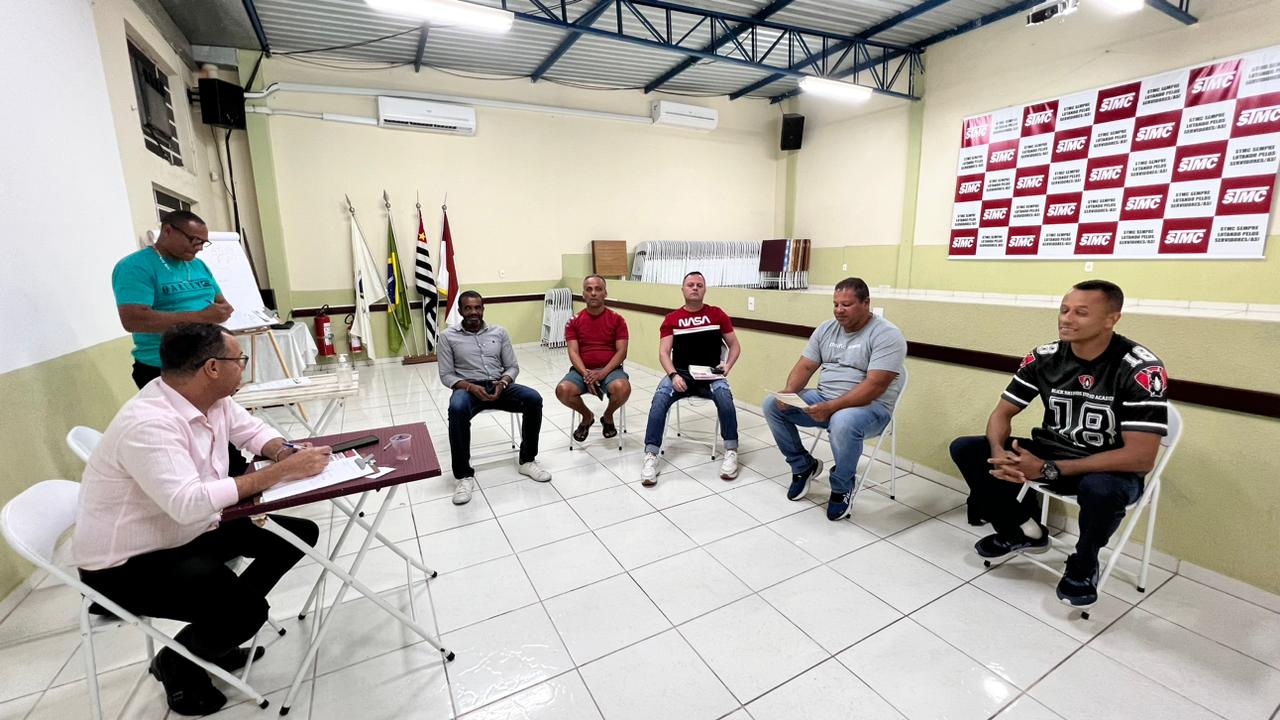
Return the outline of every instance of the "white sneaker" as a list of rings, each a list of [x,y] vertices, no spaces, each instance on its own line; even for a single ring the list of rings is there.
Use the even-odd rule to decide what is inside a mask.
[[[720,469],[720,478],[725,481],[736,479],[739,473],[739,468],[736,450],[726,450],[723,462]]]
[[[642,485],[648,487],[656,485],[658,472],[658,455],[651,453],[646,453],[644,460],[641,476]]]
[[[454,493],[452,499],[452,503],[456,505],[463,505],[468,503],[471,499],[475,488],[476,482],[474,477],[466,477],[457,480]]]
[[[518,470],[519,474],[524,475],[538,482],[548,482],[553,478],[550,472],[538,465],[536,461],[531,461],[519,465]]]

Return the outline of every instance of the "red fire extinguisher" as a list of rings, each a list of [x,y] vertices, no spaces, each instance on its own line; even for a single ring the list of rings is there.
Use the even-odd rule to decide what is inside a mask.
[[[346,315],[345,321],[351,353],[360,353],[364,351],[361,340],[359,336],[351,334],[351,329],[354,322],[354,315]]]
[[[314,333],[320,356],[333,356],[336,352],[331,318],[327,313],[329,306],[324,305],[314,319]]]

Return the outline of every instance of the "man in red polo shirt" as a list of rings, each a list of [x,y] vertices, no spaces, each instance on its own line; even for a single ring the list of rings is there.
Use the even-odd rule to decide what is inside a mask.
[[[623,317],[605,306],[607,292],[605,278],[593,274],[583,280],[583,297],[587,307],[568,322],[564,331],[572,367],[556,388],[556,395],[561,403],[577,412],[583,420],[573,432],[574,439],[582,443],[587,437],[595,418],[580,396],[587,391],[600,398],[608,394],[608,404],[601,417],[602,435],[606,438],[616,437],[617,429],[614,420],[614,412],[625,403],[631,394],[631,385],[622,364],[627,354],[629,338],[627,325]]]

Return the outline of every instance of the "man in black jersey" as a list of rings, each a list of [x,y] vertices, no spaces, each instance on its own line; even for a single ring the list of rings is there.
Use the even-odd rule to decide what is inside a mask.
[[[1031,479],[1046,482],[1057,492],[1076,495],[1080,508],[1080,537],[1056,591],[1059,599],[1076,606],[1089,606],[1097,601],[1098,554],[1123,519],[1126,507],[1141,496],[1145,474],[1155,465],[1161,437],[1167,434],[1167,375],[1162,362],[1146,348],[1113,332],[1123,307],[1123,291],[1110,281],[1092,280],[1076,284],[1062,300],[1058,318],[1059,341],[1042,345],[1028,353],[990,416],[985,436],[958,437],[950,446],[951,456],[970,487],[970,523],[977,524],[988,518],[996,532],[977,541],[976,550],[983,558],[1000,558],[1017,551],[1042,552],[1049,548],[1048,532],[1040,523],[1032,493],[1020,504],[1016,499],[1021,484]],[[1011,439],[1011,420],[1038,396],[1044,405],[1043,425],[1032,430],[1032,437]]]

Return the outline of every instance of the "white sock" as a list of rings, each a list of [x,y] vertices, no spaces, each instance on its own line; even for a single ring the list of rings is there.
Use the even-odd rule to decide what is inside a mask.
[[[1026,537],[1033,540],[1037,540],[1041,538],[1043,534],[1043,530],[1037,521],[1033,519],[1029,519],[1019,527]]]

